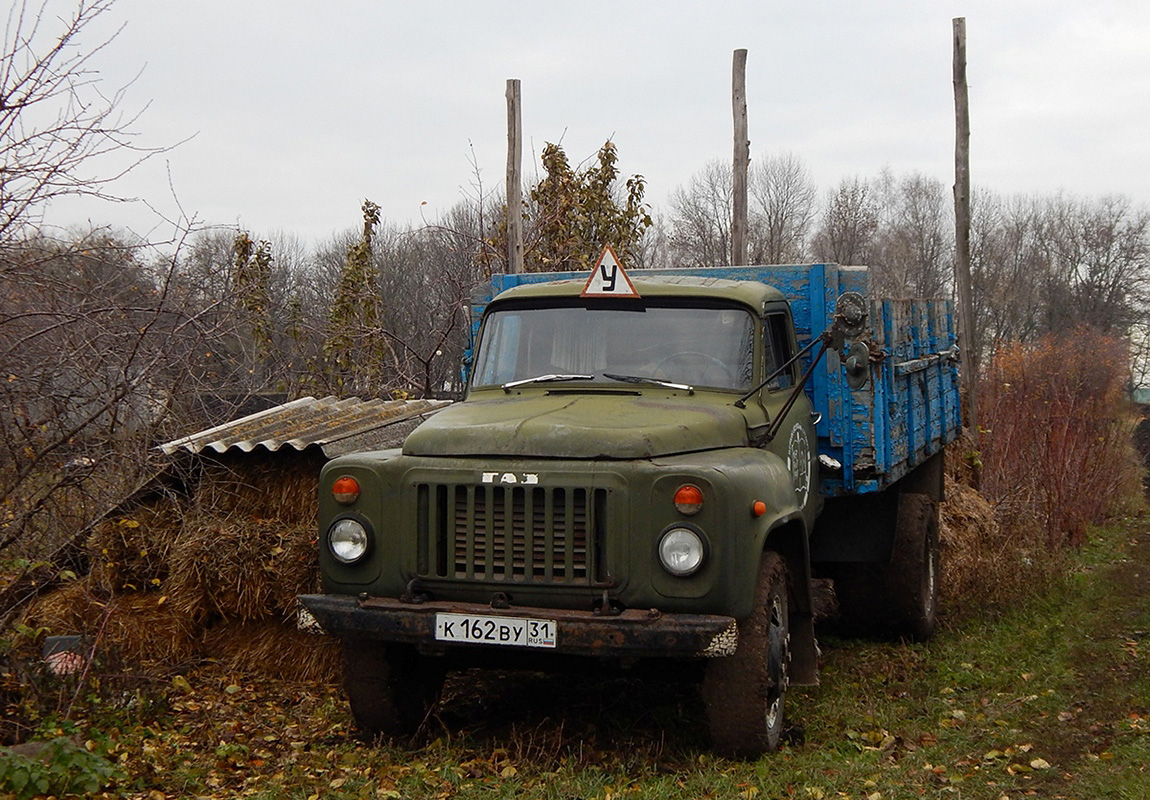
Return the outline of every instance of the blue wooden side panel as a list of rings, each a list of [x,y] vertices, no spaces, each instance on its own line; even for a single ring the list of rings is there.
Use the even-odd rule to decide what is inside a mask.
[[[816,427],[819,451],[842,466],[838,469],[820,469],[822,492],[831,496],[879,491],[893,483],[957,436],[961,425],[954,320],[949,300],[898,300],[869,298],[867,268],[828,264],[653,270],[636,273],[646,275],[679,275],[759,281],[778,288],[789,300],[799,348],[829,327],[839,295],[851,290],[869,299],[868,331],[862,337],[872,348],[870,380],[860,390],[850,390],[838,353],[830,350],[805,389],[822,417]],[[586,280],[586,272],[494,274],[488,291],[473,300],[473,340],[485,305],[497,294],[516,285],[559,280]]]

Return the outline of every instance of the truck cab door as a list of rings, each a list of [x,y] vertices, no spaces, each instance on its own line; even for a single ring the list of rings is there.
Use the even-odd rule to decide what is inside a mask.
[[[784,460],[791,476],[797,502],[810,528],[817,512],[817,440],[815,432],[815,410],[808,394],[797,387],[801,377],[801,363],[796,362],[765,386],[760,394],[761,401],[772,422],[784,408],[788,399],[797,390],[799,395],[787,413],[774,439],[766,444],[766,448]],[[793,357],[797,348],[790,314],[781,311],[767,314],[764,318],[764,375],[771,374]]]

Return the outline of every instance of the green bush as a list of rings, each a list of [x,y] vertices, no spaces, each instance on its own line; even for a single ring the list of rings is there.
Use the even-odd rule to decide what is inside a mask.
[[[104,758],[77,745],[70,738],[60,737],[46,743],[36,758],[6,750],[0,750],[0,792],[10,793],[20,800],[47,795],[91,794],[98,791],[120,775],[119,769]]]

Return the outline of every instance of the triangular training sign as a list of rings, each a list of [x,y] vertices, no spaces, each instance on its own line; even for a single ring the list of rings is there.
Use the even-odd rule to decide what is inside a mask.
[[[638,298],[639,294],[635,289],[612,248],[608,245],[604,248],[581,293],[581,297]]]

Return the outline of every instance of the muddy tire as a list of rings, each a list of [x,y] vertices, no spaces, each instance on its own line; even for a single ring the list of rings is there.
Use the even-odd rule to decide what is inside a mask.
[[[344,640],[343,645],[344,687],[359,733],[368,739],[379,735],[398,736],[414,733],[424,721],[430,708],[438,698],[444,679],[444,673],[436,664],[421,656],[413,648],[370,641]]]
[[[750,616],[738,622],[739,640],[735,655],[708,661],[702,687],[708,726],[713,749],[722,755],[739,758],[753,758],[777,748],[784,729],[784,700],[789,683],[788,672],[791,660],[789,622],[789,582],[785,563],[777,553],[767,552],[763,557],[756,586],[755,606]]]
[[[926,494],[905,491],[899,495],[897,509],[893,515],[894,536],[891,560],[885,564],[862,562],[835,564],[826,572],[833,578],[839,609],[838,628],[846,635],[887,637],[915,641],[926,641],[932,637],[936,624],[941,572],[938,524],[938,504]]]
[[[941,572],[938,504],[925,494],[903,493],[899,499],[894,552],[891,564],[884,570],[891,625],[898,634],[915,641],[927,641],[933,636],[936,625]]]

